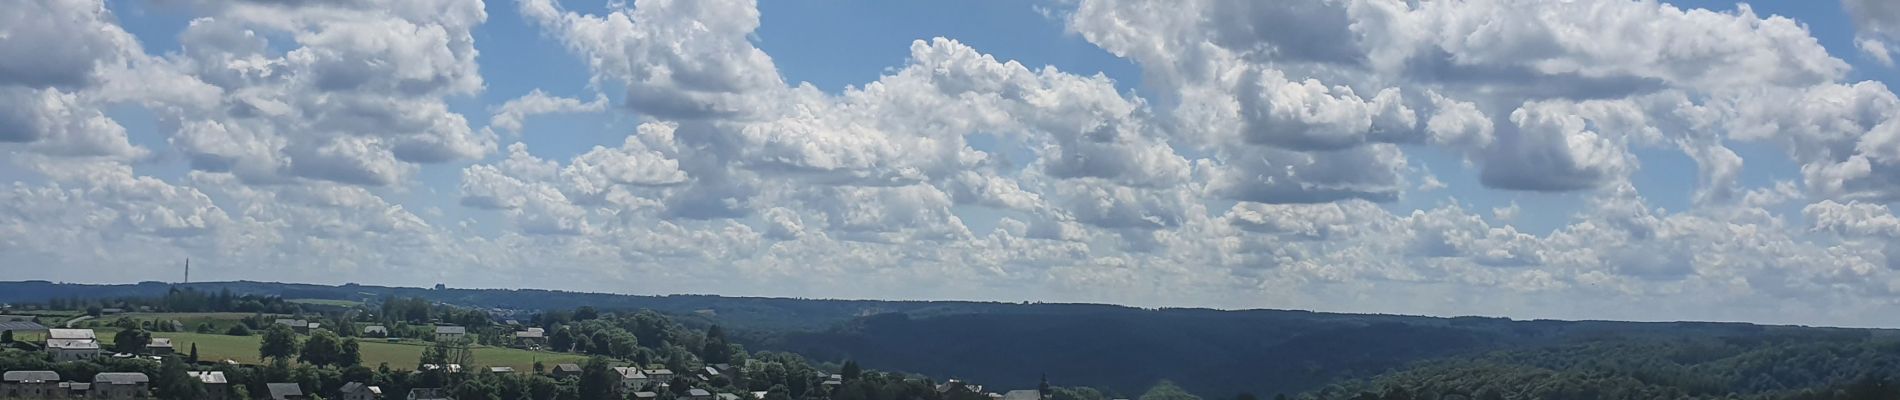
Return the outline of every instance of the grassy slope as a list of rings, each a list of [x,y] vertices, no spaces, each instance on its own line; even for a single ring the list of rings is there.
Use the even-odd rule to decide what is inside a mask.
[[[257,354],[261,336],[232,336],[217,334],[203,334],[180,332],[153,332],[154,337],[172,338],[176,349],[181,353],[188,352],[193,344],[198,344],[201,359],[210,360],[232,359],[239,362],[252,364],[261,362]],[[481,366],[508,366],[520,371],[531,371],[534,362],[538,359],[547,365],[570,362],[584,362],[587,357],[574,354],[543,352],[493,347],[477,347],[474,351],[474,364]],[[363,365],[373,367],[386,362],[394,369],[415,369],[423,351],[429,344],[421,342],[390,343],[373,339],[359,339],[363,358]],[[102,339],[110,341],[110,334],[103,330],[99,333]]]

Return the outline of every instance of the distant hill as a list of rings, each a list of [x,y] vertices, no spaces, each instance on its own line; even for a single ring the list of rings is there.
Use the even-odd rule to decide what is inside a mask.
[[[1851,339],[1893,335],[1891,331],[1768,326],[1734,323],[1649,323],[1590,321],[1528,321],[1475,317],[1446,318],[1269,310],[1145,309],[1110,305],[928,301],[884,301],[730,297],[695,295],[643,296],[537,290],[434,289],[351,285],[334,286],[253,282],[191,283],[194,289],[298,298],[373,302],[390,296],[417,297],[445,303],[524,315],[540,310],[591,306],[605,310],[653,309],[690,325],[722,324],[750,349],[793,351],[819,361],[855,360],[866,367],[972,380],[995,390],[1034,388],[1042,374],[1056,385],[1098,387],[1131,397],[1163,378],[1173,380],[1192,392],[1212,398],[1231,398],[1235,393],[1292,394],[1350,381],[1410,370],[1420,363],[1507,350],[1547,348],[1610,340],[1718,339],[1730,343],[1769,345],[1812,338]],[[88,285],[36,282],[0,282],[0,302],[43,301],[50,298],[156,296],[172,288],[169,284]]]

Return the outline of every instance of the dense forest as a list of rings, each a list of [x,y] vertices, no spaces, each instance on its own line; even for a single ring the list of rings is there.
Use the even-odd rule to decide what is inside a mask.
[[[1481,317],[1448,318],[1268,310],[1146,309],[1107,305],[1071,304],[830,300],[680,296],[642,296],[527,290],[436,289],[223,282],[190,285],[217,295],[207,304],[272,304],[270,297],[365,301],[401,323],[437,318],[478,326],[483,315],[521,319],[547,328],[561,350],[661,364],[681,353],[704,354],[703,333],[660,342],[639,330],[661,317],[694,333],[719,325],[731,346],[803,356],[815,364],[840,365],[848,360],[875,369],[981,382],[993,389],[1036,387],[1042,379],[1091,388],[1096,395],[1148,393],[1157,386],[1222,400],[1250,394],[1333,399],[1393,395],[1402,398],[1438,398],[1447,393],[1474,397],[1494,392],[1504,398],[1726,397],[1817,398],[1882,390],[1893,370],[1896,331],[1720,323],[1517,320]],[[26,282],[0,284],[0,301],[30,302],[11,288],[97,305],[89,296],[115,298],[149,292],[153,299],[167,299],[165,285],[72,285]],[[614,312],[626,321],[587,321],[577,318],[582,306],[590,313]],[[156,303],[158,308],[181,308],[170,303],[197,304],[189,298]]]
[[[1766,335],[1688,338],[1624,338],[1595,340],[1579,343],[1509,350],[1423,362],[1410,368],[1367,379],[1334,384],[1299,397],[1310,399],[1420,399],[1463,398],[1486,399],[1730,399],[1900,399],[1893,379],[1900,376],[1900,340],[1866,335],[1783,333]]]

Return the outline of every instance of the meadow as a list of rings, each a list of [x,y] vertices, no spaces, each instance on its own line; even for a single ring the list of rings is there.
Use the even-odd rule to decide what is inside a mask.
[[[246,364],[259,364],[263,362],[257,355],[262,336],[232,336],[220,334],[204,334],[185,332],[152,332],[152,337],[171,338],[177,353],[188,353],[195,343],[198,347],[200,359],[213,361],[230,360]],[[513,367],[516,371],[529,372],[537,360],[550,368],[557,363],[581,363],[586,361],[586,356],[576,354],[547,352],[488,346],[477,346],[472,349],[474,361],[468,368],[502,366]],[[422,353],[431,343],[409,339],[402,342],[388,342],[382,339],[359,338],[362,361],[362,365],[374,368],[386,362],[392,369],[412,370],[417,368]],[[103,329],[98,332],[101,340],[110,342],[113,331]]]

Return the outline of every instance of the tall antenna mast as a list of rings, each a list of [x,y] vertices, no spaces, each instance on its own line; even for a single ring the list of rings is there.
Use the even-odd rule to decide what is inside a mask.
[[[189,258],[186,258],[185,262],[184,279],[184,284],[190,284],[189,275],[190,273]]]

